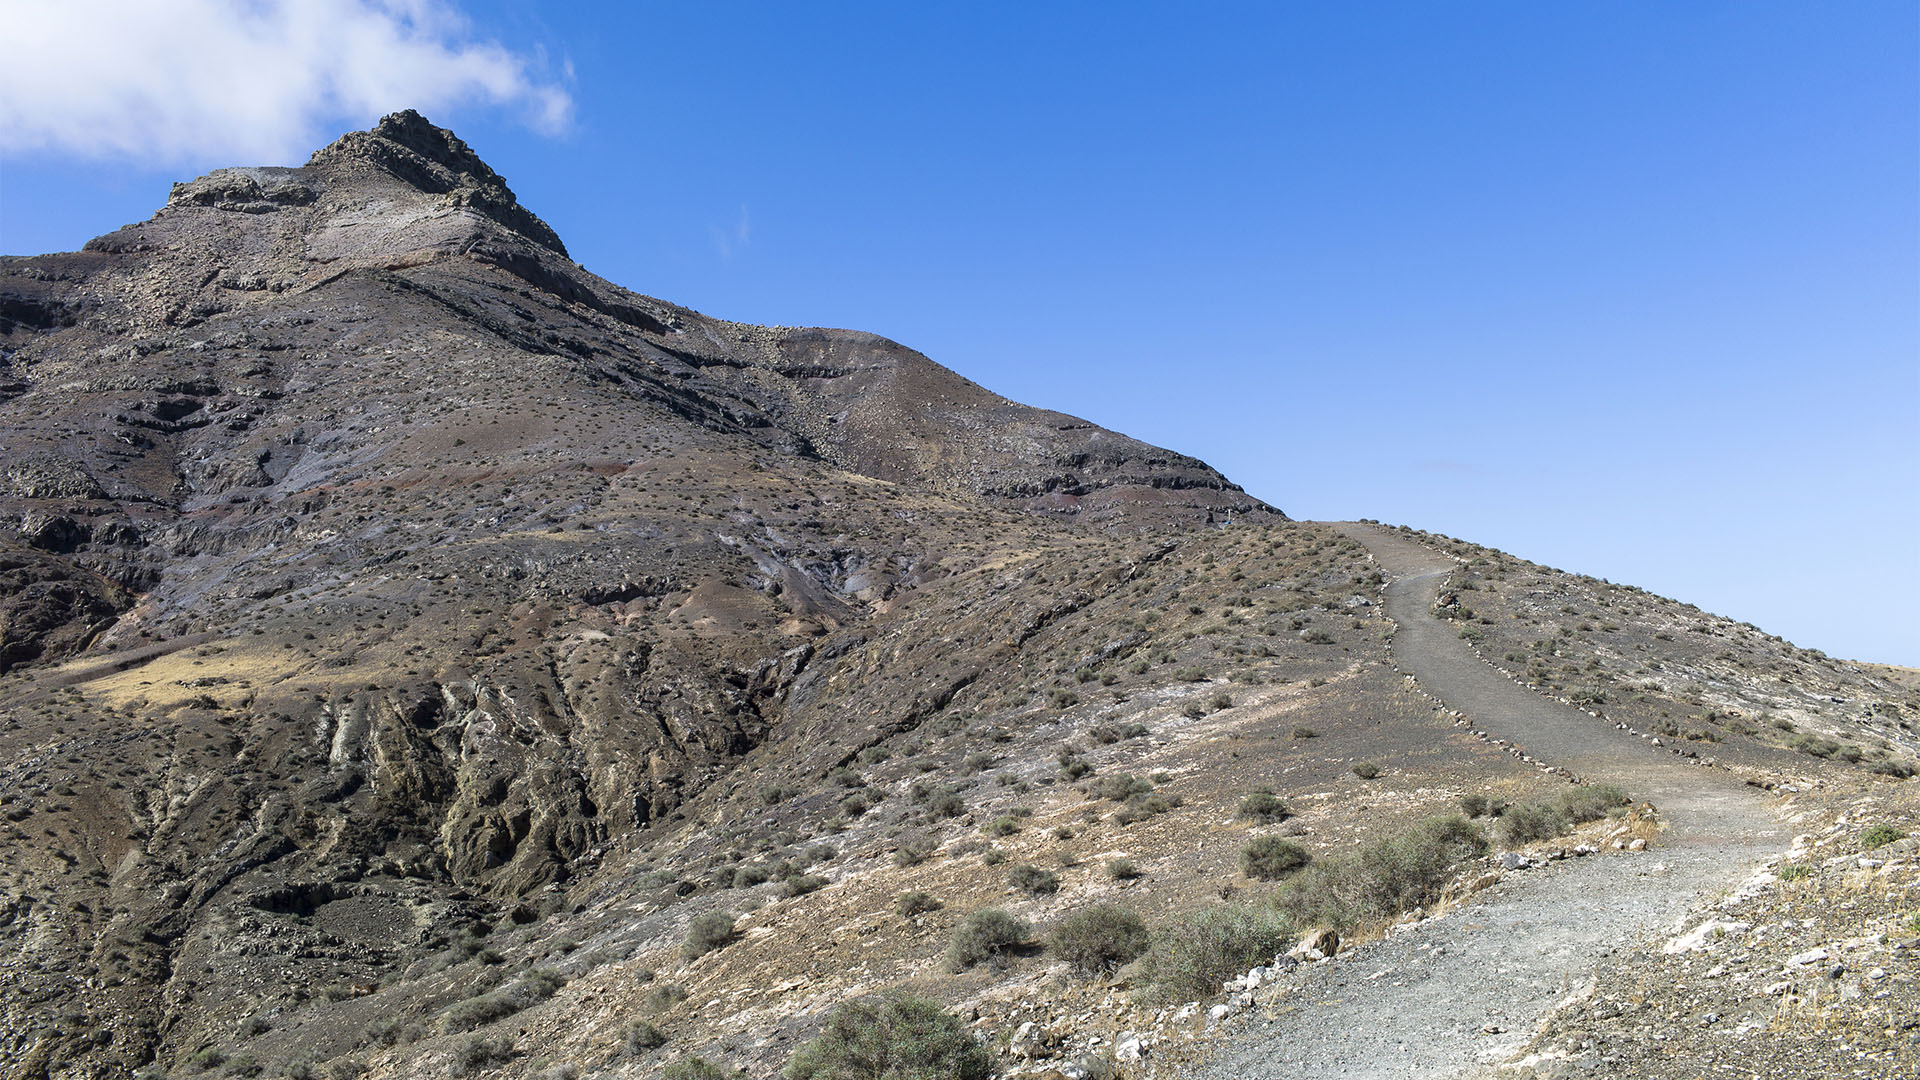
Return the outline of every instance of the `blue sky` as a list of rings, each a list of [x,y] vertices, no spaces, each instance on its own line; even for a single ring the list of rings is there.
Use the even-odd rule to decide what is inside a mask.
[[[172,182],[223,164],[286,161],[389,110],[415,104],[471,142],[591,270],[631,288],[745,322],[860,327],[893,337],[997,391],[1198,455],[1297,518],[1373,517],[1448,532],[1548,564],[1649,587],[1841,656],[1920,665],[1920,21],[1910,3],[1306,4],[416,4],[326,0],[369,32],[309,50],[307,29],[277,39],[269,72],[293,71],[265,105],[235,116],[224,87],[181,86],[156,62],[169,116],[119,116],[125,95],[79,105],[0,85],[41,127],[0,111],[0,251],[60,250],[152,212]],[[180,67],[219,71],[225,41],[160,50]],[[367,49],[374,63],[340,64],[340,49]],[[58,26],[39,53],[62,60]],[[131,57],[155,51],[129,31]],[[191,0],[216,21],[221,0]]]

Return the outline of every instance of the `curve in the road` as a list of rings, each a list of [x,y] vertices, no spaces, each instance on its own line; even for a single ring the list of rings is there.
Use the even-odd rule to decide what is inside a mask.
[[[1392,648],[1396,663],[1443,703],[1466,714],[1476,728],[1525,747],[1530,756],[1597,781],[1612,782],[1657,805],[1668,827],[1657,850],[1643,855],[1570,860],[1507,878],[1463,907],[1324,967],[1304,999],[1247,1019],[1198,1076],[1210,1080],[1451,1077],[1470,1074],[1516,1050],[1536,1022],[1611,952],[1664,933],[1704,895],[1723,887],[1780,843],[1783,833],[1761,795],[1723,772],[1684,763],[1605,722],[1518,685],[1480,660],[1430,608],[1454,560],[1410,539],[1372,526],[1352,524],[1341,530],[1366,547],[1389,580],[1385,609],[1397,625]]]

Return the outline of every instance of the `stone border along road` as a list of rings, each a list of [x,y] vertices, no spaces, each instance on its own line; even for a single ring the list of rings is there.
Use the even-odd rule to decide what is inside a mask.
[[[1198,1080],[1457,1077],[1483,1074],[1524,1045],[1537,1024],[1612,955],[1675,934],[1690,908],[1737,883],[1751,866],[1784,846],[1785,829],[1769,810],[1770,799],[1722,771],[1688,764],[1610,724],[1517,685],[1476,657],[1449,624],[1430,615],[1432,603],[1455,560],[1388,531],[1354,523],[1340,529],[1367,548],[1389,580],[1385,612],[1397,624],[1392,649],[1396,664],[1448,707],[1465,713],[1472,727],[1520,746],[1538,763],[1565,767],[1584,779],[1614,783],[1656,806],[1668,829],[1648,853],[1562,860],[1514,874],[1443,914],[1312,968],[1301,990],[1234,1019],[1211,1060],[1188,1074]]]

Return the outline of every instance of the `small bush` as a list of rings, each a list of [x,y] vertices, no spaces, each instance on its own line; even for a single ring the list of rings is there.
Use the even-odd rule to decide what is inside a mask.
[[[1562,793],[1557,800],[1558,807],[1575,825],[1605,818],[1612,811],[1629,803],[1629,798],[1621,788],[1607,784],[1588,784],[1575,787]]]
[[[736,938],[735,916],[725,912],[710,912],[694,918],[690,923],[682,945],[682,957],[690,960],[728,945]]]
[[[731,1073],[699,1056],[691,1056],[677,1061],[667,1067],[661,1074],[662,1080],[731,1080],[740,1075],[738,1071]]]
[[[901,895],[896,901],[896,909],[904,918],[939,910],[942,906],[941,902],[929,893],[924,891],[911,891]]]
[[[1142,955],[1149,945],[1149,936],[1144,922],[1132,912],[1112,904],[1098,904],[1073,914],[1054,927],[1048,937],[1048,949],[1082,975],[1096,975],[1110,972]]]
[[[1462,862],[1486,853],[1488,845],[1484,832],[1462,817],[1431,817],[1399,835],[1372,842],[1350,856],[1314,861],[1288,881],[1274,897],[1274,906],[1300,924],[1328,925],[1344,930],[1360,919],[1390,917],[1435,900]]]
[[[1108,861],[1106,865],[1106,872],[1111,879],[1118,881],[1134,880],[1142,876],[1141,872],[1132,860],[1124,858],[1115,858]]]
[[[1020,820],[1012,814],[1003,814],[993,819],[986,827],[988,834],[997,837],[1004,837],[1009,836],[1020,831]]]
[[[1092,790],[1098,797],[1114,801],[1123,802],[1135,796],[1150,793],[1155,789],[1150,782],[1132,774],[1123,774],[1104,777],[1095,782]]]
[[[512,1040],[506,1037],[488,1038],[474,1035],[459,1046],[455,1052],[452,1071],[454,1076],[467,1076],[481,1074],[512,1059],[514,1048]]]
[[[1239,863],[1242,871],[1250,877],[1266,881],[1276,880],[1302,868],[1310,861],[1310,855],[1302,846],[1278,837],[1256,837],[1244,845],[1239,855]]]
[[[1572,824],[1565,812],[1555,805],[1546,803],[1535,803],[1512,807],[1501,817],[1495,827],[1496,837],[1503,846],[1510,847],[1553,838],[1563,835],[1571,829]]]
[[[1272,910],[1241,905],[1224,905],[1199,910],[1153,932],[1146,962],[1148,974],[1162,999],[1181,1000],[1205,998],[1218,992],[1223,981],[1271,959],[1291,939],[1293,926],[1283,914]]]
[[[1030,864],[1021,864],[1009,872],[1008,879],[1010,885],[1031,895],[1046,895],[1059,891],[1059,882],[1057,876],[1052,872]]]
[[[947,953],[948,964],[954,971],[962,971],[982,963],[1004,966],[1011,952],[1025,943],[1032,932],[1027,923],[1000,908],[986,908],[972,912],[956,931]]]
[[[1861,833],[1859,843],[1864,850],[1873,850],[1904,838],[1905,834],[1891,825],[1882,823],[1870,827]]]
[[[512,1015],[549,998],[564,983],[564,979],[549,968],[530,969],[509,985],[457,1003],[447,1008],[440,1016],[439,1025],[443,1034],[469,1031]]]
[[[666,1034],[650,1021],[640,1020],[630,1023],[627,1029],[625,1041],[626,1054],[637,1055],[664,1045],[668,1040]]]
[[[1358,762],[1351,767],[1352,774],[1362,779],[1373,779],[1378,777],[1382,771],[1379,765],[1372,762]]]
[[[799,1049],[782,1074],[785,1080],[987,1080],[996,1067],[991,1053],[956,1018],[932,1001],[899,993],[883,999],[848,1002],[836,1008],[820,1035]]]
[[[1315,729],[1305,726],[1298,726],[1292,730],[1292,738],[1299,740],[1310,739],[1318,737],[1318,733]]]
[[[688,993],[685,988],[676,984],[667,983],[653,986],[643,998],[643,1007],[651,1013],[657,1014],[664,1012],[687,998]]]
[[[1153,793],[1149,794],[1136,795],[1127,800],[1126,806],[1114,816],[1113,820],[1118,824],[1127,825],[1162,814],[1167,813],[1181,805],[1180,797]]]
[[[788,898],[798,897],[818,890],[829,883],[828,879],[820,875],[796,874],[787,877],[782,881],[781,888],[782,895]]]
[[[1290,815],[1284,802],[1268,791],[1256,791],[1245,796],[1238,805],[1237,817],[1267,823],[1280,822]]]
[[[1510,805],[1507,801],[1482,794],[1470,794],[1462,797],[1460,801],[1463,812],[1470,818],[1491,817],[1498,817],[1504,814]]]
[[[936,850],[937,844],[931,837],[917,833],[902,837],[894,855],[894,864],[902,868],[918,865],[926,861]]]

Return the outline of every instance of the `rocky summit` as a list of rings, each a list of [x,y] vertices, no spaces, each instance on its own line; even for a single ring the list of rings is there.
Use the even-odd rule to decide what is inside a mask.
[[[302,168],[225,168],[175,187],[160,211],[68,254],[0,258],[0,1071],[21,1079],[150,1076],[1311,1076],[1356,1061],[1383,1075],[1460,1075],[1470,1068],[1693,1076],[1662,1044],[1710,1056],[1759,1031],[1782,1076],[1913,1066],[1918,930],[1891,892],[1911,881],[1917,693],[1907,672],[1844,663],[1679,603],[1405,528],[1293,522],[1198,460],[995,395],[906,347],[864,332],[732,324],[604,282],[459,138],[406,111],[318,150]],[[1494,969],[1458,1032],[1403,974],[1432,963],[1442,988],[1495,949],[1528,957]],[[1765,941],[1661,948],[1652,936],[1707,925],[1712,910]],[[1737,873],[1766,879],[1710,910],[1709,885]],[[1564,913],[1543,931],[1482,911]],[[1592,896],[1612,898],[1603,917],[1564,914]],[[1587,984],[1567,1002],[1539,986]]]

